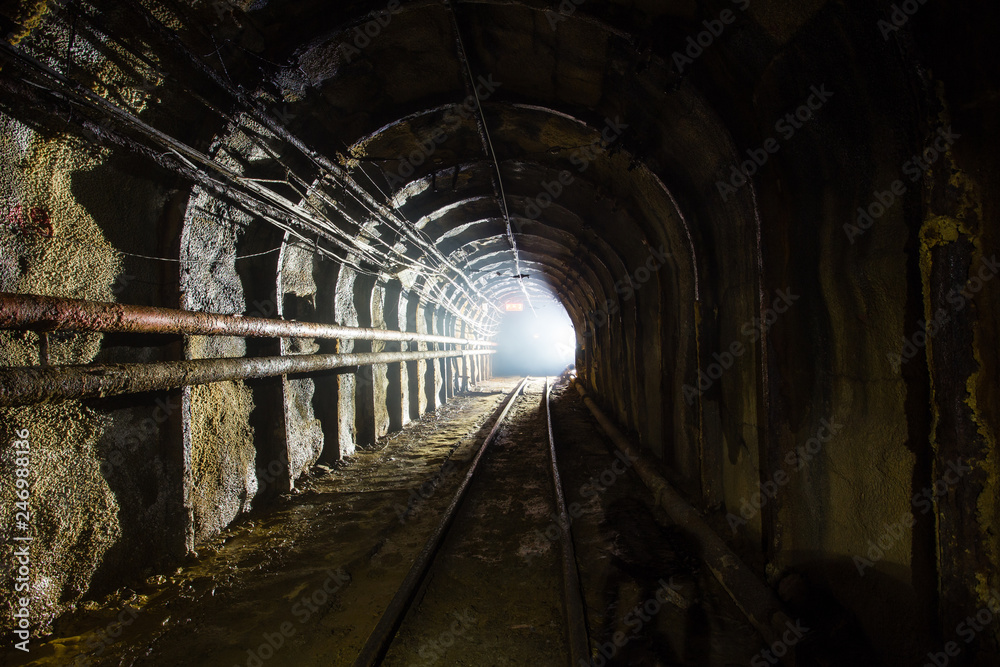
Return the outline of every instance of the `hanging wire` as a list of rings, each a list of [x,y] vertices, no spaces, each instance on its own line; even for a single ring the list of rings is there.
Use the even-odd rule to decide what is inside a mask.
[[[127,252],[118,250],[118,253],[122,255],[132,257],[158,261],[186,264],[209,264],[214,262],[214,260],[186,260],[171,258],[167,258],[151,256]],[[237,261],[268,255],[281,250],[281,246],[267,251],[248,255],[237,256],[232,259]]]
[[[22,68],[27,67],[71,94],[59,94],[71,107],[80,106],[138,133],[162,149],[157,153],[100,125],[99,135],[136,149],[170,168],[173,157],[183,166],[178,170],[212,191],[235,201],[269,223],[304,241],[310,242],[295,226],[302,225],[346,252],[348,257],[340,257],[324,248],[322,253],[362,273],[376,275],[361,268],[349,258],[354,255],[375,266],[401,265],[423,277],[430,293],[440,292],[442,306],[476,328],[481,328],[453,305],[459,294],[471,303],[490,303],[462,271],[445,257],[429,237],[399,214],[374,200],[346,173],[330,161],[309,150],[235,87],[226,70],[224,79],[191,52],[147,10],[133,0],[124,2],[144,15],[151,27],[158,29],[200,69],[249,110],[235,119],[184,85],[181,89],[236,128],[241,128],[249,139],[286,168],[287,179],[261,179],[240,174],[178,140],[157,130],[91,90],[83,87],[19,49],[6,44],[4,49]],[[307,157],[321,173],[318,187],[311,186],[289,168],[274,149],[258,137],[258,133],[244,124],[252,116],[278,138],[290,143]],[[95,18],[74,7],[71,21],[75,24],[85,24],[87,34],[99,33],[109,39],[145,66],[163,81],[176,79],[101,24],[100,13]],[[326,179],[342,187],[345,195],[374,219],[383,223],[397,235],[391,245],[353,218],[335,199],[328,197],[321,185]],[[310,192],[315,193],[342,218],[358,230],[356,236],[351,236],[330,220],[311,201]],[[267,187],[268,183],[286,185],[302,198],[298,205]],[[417,260],[397,248],[400,238],[408,238],[422,256]],[[433,278],[440,278],[455,289],[451,299]],[[25,82],[53,94],[53,88],[26,78]],[[193,260],[176,260],[124,253],[153,260],[184,262]],[[389,199],[366,172],[361,170],[379,194]],[[216,43],[216,53],[222,61],[221,47]],[[472,293],[457,283],[456,279],[465,283]],[[357,237],[363,237],[367,240],[360,244]],[[237,258],[245,259],[268,252]],[[102,85],[111,92],[114,86]],[[303,193],[293,182],[307,190]]]
[[[478,120],[482,135],[483,147],[488,159],[494,167],[495,175],[496,195],[505,225],[506,233],[512,252],[515,268],[515,275],[521,275],[520,259],[506,198],[500,166],[490,135],[486,117],[482,105],[463,39],[455,8],[450,1],[446,0],[456,37],[460,64],[466,76],[467,84],[476,103]],[[529,294],[522,281],[520,281],[522,292],[533,314],[537,316]]]

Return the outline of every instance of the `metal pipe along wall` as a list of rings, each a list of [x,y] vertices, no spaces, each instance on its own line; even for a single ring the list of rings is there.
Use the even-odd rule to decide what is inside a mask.
[[[12,329],[42,331],[207,335],[215,336],[344,339],[435,343],[495,347],[495,342],[376,329],[197,312],[173,309],[0,292],[0,329]]]
[[[388,352],[345,354],[301,355],[248,358],[207,359],[139,364],[6,368],[0,369],[0,408],[73,399],[103,397],[152,391],[231,380],[252,379],[298,373],[314,372],[379,363],[394,363],[419,360],[495,354],[493,350]]]

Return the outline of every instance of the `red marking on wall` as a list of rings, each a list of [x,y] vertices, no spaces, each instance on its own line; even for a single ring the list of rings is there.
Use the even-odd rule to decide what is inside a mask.
[[[46,238],[53,238],[54,230],[49,214],[43,207],[37,206],[27,208],[18,203],[8,211],[5,218],[6,224],[24,235],[35,233]]]

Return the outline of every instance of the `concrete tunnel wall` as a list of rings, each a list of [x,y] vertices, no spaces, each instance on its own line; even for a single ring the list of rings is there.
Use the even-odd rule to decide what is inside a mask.
[[[240,47],[220,50],[227,72],[309,147],[368,179],[495,304],[522,292],[561,300],[577,328],[577,374],[605,408],[669,469],[687,496],[712,512],[745,559],[774,586],[787,572],[801,572],[856,614],[883,656],[905,655],[915,628],[944,635],[991,598],[999,566],[996,445],[998,281],[988,280],[957,309],[952,290],[980,272],[997,247],[995,170],[996,54],[982,23],[985,3],[928,3],[897,27],[891,2],[812,0],[791,6],[777,1],[574,2],[571,10],[534,2],[457,2],[456,16],[474,74],[491,82],[481,97],[524,273],[533,277],[518,284],[478,116],[460,105],[470,91],[456,49],[451,15],[442,4],[412,0],[387,16],[379,2],[231,3],[222,11],[190,2],[174,28],[198,52],[210,53],[208,34]],[[37,566],[45,584],[37,612],[49,618],[84,596],[99,595],[170,554],[184,553],[274,492],[287,491],[314,462],[331,463],[435,408],[457,391],[489,375],[488,360],[404,362],[336,374],[207,385],[175,392],[4,410],[3,435],[26,422],[41,453],[35,468],[39,535],[56,546]],[[401,267],[341,264],[217,194],[125,150],[82,138],[55,109],[41,114],[8,85],[2,102],[0,188],[8,223],[0,229],[3,290],[468,336],[488,323],[483,307],[449,284]],[[250,178],[280,180],[287,169],[309,170],[309,162],[282,149],[282,138],[237,112],[226,119],[194,109],[173,80],[148,79],[134,57],[78,38],[75,76],[106,80],[133,113]],[[334,351],[335,342],[198,338],[156,340],[84,334],[52,337],[52,363],[117,362]],[[27,26],[18,43],[42,53],[69,40],[57,11],[42,3],[5,3],[3,13]],[[959,457],[973,469],[924,513],[911,499],[937,481]],[[38,364],[36,335],[3,332],[2,360],[10,366]],[[949,126],[961,137],[913,181],[904,166]],[[950,318],[904,364],[891,360],[941,308]],[[856,227],[859,207],[868,209],[898,178],[906,187],[867,230]],[[336,218],[317,177],[310,192],[281,191]],[[766,160],[743,186],[729,181],[736,166],[764,150]],[[709,46],[687,52],[688,42],[721,16],[729,21]],[[374,223],[357,240],[395,245],[394,231]],[[167,50],[156,54],[161,69],[187,73],[191,64]],[[1000,633],[993,627],[979,637],[982,655],[997,655]],[[135,19],[125,9],[106,18],[120,32],[132,31]],[[763,486],[778,479],[781,492],[746,510]],[[808,121],[775,125],[812,100]],[[377,33],[360,48],[357,35],[381,15]],[[33,228],[32,207],[43,210],[53,229]],[[374,349],[429,349],[435,344],[375,344]],[[912,512],[915,525],[883,536]],[[339,351],[367,349],[368,343],[343,341]],[[872,561],[859,576],[856,556]]]

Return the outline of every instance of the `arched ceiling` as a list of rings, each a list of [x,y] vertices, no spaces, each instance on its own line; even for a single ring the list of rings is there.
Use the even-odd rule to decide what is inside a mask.
[[[318,152],[338,156],[356,179],[434,242],[489,300],[500,303],[519,294],[540,299],[556,296],[577,323],[615,293],[615,286],[659,247],[677,264],[669,274],[687,276],[678,292],[693,300],[697,267],[692,230],[677,202],[695,200],[714,187],[717,172],[733,155],[731,135],[699,91],[678,73],[666,49],[682,42],[701,12],[695,3],[563,3],[562,11],[539,2],[415,2],[383,4],[347,3],[331,13],[306,3],[295,3],[295,31],[285,7],[265,7],[245,13],[260,34],[266,61],[289,64],[268,75],[280,88],[280,111],[291,131]],[[751,22],[732,30],[747,33]],[[521,261],[516,266],[511,239]]]
[[[737,292],[760,279],[765,228],[790,229],[809,216],[836,218],[872,173],[870,150],[891,153],[911,138],[883,135],[888,121],[910,126],[890,109],[914,95],[909,61],[887,40],[857,40],[847,35],[878,34],[879,9],[856,0],[812,0],[790,7],[775,0],[629,1],[393,0],[389,2],[241,1],[122,0],[120,17],[96,15],[77,23],[72,8],[54,8],[71,34],[76,24],[122,36],[122,26],[141,26],[121,46],[138,54],[143,68],[162,72],[163,80],[149,89],[164,98],[137,111],[156,133],[112,112],[114,119],[162,148],[145,152],[183,174],[192,162],[233,172],[196,181],[224,198],[233,182],[251,199],[252,213],[286,228],[290,219],[304,226],[297,242],[350,238],[337,257],[393,280],[489,327],[501,302],[517,292],[526,298],[558,298],[579,327],[592,311],[620,297],[652,255],[668,259],[642,292],[653,313],[676,307],[676,318],[691,319],[684,304]],[[833,91],[833,103],[811,112],[813,125],[767,158],[769,216],[761,216],[757,179],[723,194],[719,184],[777,132],[776,122],[819,89]],[[170,137],[179,136],[209,156],[193,153]],[[823,205],[839,180],[838,203]],[[200,112],[209,120],[190,126]]]

